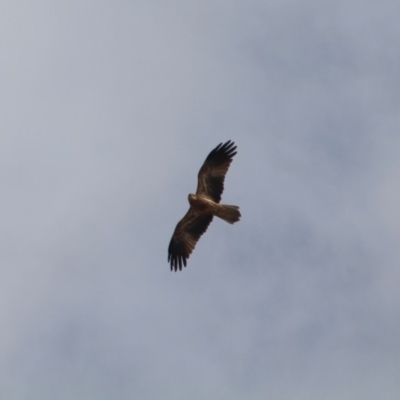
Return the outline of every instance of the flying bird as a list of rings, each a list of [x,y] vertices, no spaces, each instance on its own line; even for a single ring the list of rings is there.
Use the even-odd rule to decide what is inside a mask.
[[[233,158],[237,153],[235,144],[229,140],[225,144],[220,143],[215,149],[210,152],[199,171],[198,176],[198,181],[196,194],[189,194],[188,199],[190,206],[189,210],[177,225],[171,239],[168,250],[168,261],[173,271],[182,270],[182,266],[187,266],[187,260],[195,247],[202,234],[206,231],[214,216],[216,216],[231,224],[233,224],[239,220],[241,216],[238,206],[231,205],[219,204],[224,187],[224,181],[225,177]]]

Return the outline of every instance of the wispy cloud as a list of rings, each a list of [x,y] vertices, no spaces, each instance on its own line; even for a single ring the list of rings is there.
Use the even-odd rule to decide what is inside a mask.
[[[10,399],[143,399],[170,398],[177,399],[396,398],[399,388],[397,374],[399,367],[399,245],[398,134],[399,6],[393,2],[340,1],[330,4],[288,1],[275,2],[145,3],[70,2],[63,4],[10,2],[1,17],[2,133],[0,140],[3,219],[1,226],[3,268],[0,281],[0,397]],[[167,262],[167,246],[173,229],[188,207],[187,194],[195,190],[198,169],[211,148],[230,138],[238,144],[238,153],[228,174],[223,200],[240,206],[244,218],[233,227],[216,220],[198,244],[184,272],[171,274]]]

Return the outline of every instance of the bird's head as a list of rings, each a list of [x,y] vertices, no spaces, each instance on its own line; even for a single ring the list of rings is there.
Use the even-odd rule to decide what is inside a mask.
[[[190,194],[189,193],[188,198],[189,203],[190,203],[196,199],[196,196],[194,194]]]

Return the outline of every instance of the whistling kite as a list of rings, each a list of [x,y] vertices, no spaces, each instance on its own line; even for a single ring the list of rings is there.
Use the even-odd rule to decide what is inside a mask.
[[[198,173],[198,182],[196,195],[190,194],[188,196],[190,207],[187,213],[177,225],[174,232],[168,248],[168,262],[170,262],[171,270],[182,270],[182,265],[186,267],[187,261],[201,235],[206,231],[214,216],[216,216],[231,224],[238,222],[241,216],[238,206],[219,204],[224,187],[224,179],[230,165],[233,157],[237,154],[234,142],[229,141],[224,144],[220,144],[213,150],[209,154]]]

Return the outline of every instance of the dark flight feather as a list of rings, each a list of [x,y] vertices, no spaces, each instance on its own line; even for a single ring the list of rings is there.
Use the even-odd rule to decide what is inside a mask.
[[[191,207],[176,227],[168,249],[168,261],[171,265],[171,270],[182,270],[182,266],[187,266],[187,260],[194,249],[197,242],[201,236],[207,229],[213,218],[213,215],[208,214],[204,215],[198,213]]]
[[[196,194],[208,196],[209,197],[216,202],[219,203],[224,189],[224,179],[234,156],[237,154],[234,142],[229,141],[224,144],[220,144],[213,150],[210,153],[207,157],[198,173],[198,184]]]

